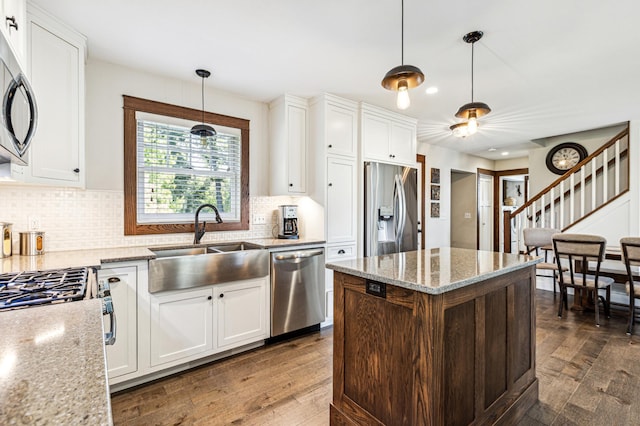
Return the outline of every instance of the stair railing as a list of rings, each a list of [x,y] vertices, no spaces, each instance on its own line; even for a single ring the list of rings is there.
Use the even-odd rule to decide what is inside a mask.
[[[557,228],[563,231],[591,215],[629,190],[629,132],[627,127],[579,163],[533,197],[513,212],[505,211],[503,216],[504,242],[504,252],[524,252],[525,248],[522,239],[522,230],[531,227],[544,227]],[[512,248],[512,235],[516,237]]]

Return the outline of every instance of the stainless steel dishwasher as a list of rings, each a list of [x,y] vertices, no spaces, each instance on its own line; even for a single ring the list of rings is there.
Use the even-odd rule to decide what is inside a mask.
[[[324,248],[312,248],[292,251],[277,252],[271,253],[271,336],[273,337],[319,324],[325,320],[325,295],[324,272],[325,268],[324,253]]]

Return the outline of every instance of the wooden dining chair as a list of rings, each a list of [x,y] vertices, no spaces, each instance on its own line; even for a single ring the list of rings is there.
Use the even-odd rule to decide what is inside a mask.
[[[592,297],[595,309],[596,326],[600,327],[599,314],[599,303],[602,302],[606,316],[610,318],[610,289],[614,278],[600,276],[600,269],[605,253],[606,239],[600,236],[580,234],[567,234],[559,233],[552,236],[554,251],[558,268],[561,269],[564,263],[568,268],[567,272],[559,273],[559,281],[561,298],[558,310],[558,316],[562,317],[563,303],[566,307],[568,295],[567,291],[569,287],[574,288],[574,297],[579,297],[579,292],[585,291]],[[595,267],[591,275],[589,272],[589,262],[595,262]],[[576,270],[576,262],[580,262],[581,270]],[[600,289],[605,291],[605,298],[599,294]]]
[[[627,273],[627,282],[625,283],[626,291],[629,297],[629,316],[627,332],[628,335],[632,335],[635,322],[635,299],[640,299],[640,282],[634,279],[632,272],[632,267],[640,266],[640,237],[625,237],[620,240],[623,258]]]
[[[536,264],[536,277],[551,277],[553,281],[553,290],[555,298],[558,273],[558,266],[555,262],[555,259],[549,259],[548,253],[553,251],[552,236],[561,232],[560,230],[553,228],[525,228],[523,231],[523,237],[527,252],[527,254],[535,253],[536,256],[540,256],[540,251],[544,251],[544,262]],[[538,274],[539,271],[551,271],[552,275],[544,274]],[[563,266],[563,271],[567,270],[566,266]]]

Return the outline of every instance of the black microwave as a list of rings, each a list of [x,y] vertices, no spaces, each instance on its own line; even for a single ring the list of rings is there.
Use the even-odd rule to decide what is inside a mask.
[[[37,107],[33,91],[23,70],[16,56],[4,35],[0,32],[0,76],[1,94],[0,157],[0,163],[15,163],[21,165],[27,165],[27,152],[36,130],[37,120]]]

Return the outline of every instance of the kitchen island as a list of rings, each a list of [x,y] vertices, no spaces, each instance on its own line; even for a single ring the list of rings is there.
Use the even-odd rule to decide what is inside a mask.
[[[371,424],[420,425],[515,424],[538,398],[538,383],[535,372],[535,265],[540,259],[528,256],[453,248],[439,248],[330,263],[327,267],[334,270],[334,336],[333,401],[331,405],[331,425]]]

